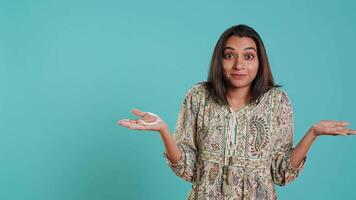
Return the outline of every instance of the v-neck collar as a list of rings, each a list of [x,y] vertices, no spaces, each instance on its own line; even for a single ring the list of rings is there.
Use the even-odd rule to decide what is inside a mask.
[[[268,92],[269,94],[272,89],[271,89],[269,90],[263,94],[260,98],[259,104],[253,103],[248,103],[243,106],[242,107],[235,111],[234,112],[232,108],[230,105],[226,105],[224,106],[228,108],[228,113],[231,114],[236,115],[240,115],[240,113],[249,113],[263,101],[267,95]]]
[[[230,113],[237,114],[243,111],[244,110],[245,110],[252,105],[249,103],[247,104],[246,104],[237,110],[235,112],[229,104],[228,107],[230,111]]]

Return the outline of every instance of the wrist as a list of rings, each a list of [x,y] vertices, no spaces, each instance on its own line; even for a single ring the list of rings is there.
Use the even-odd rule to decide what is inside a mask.
[[[318,135],[313,127],[311,127],[308,132],[309,135],[314,139],[315,139],[319,136]]]
[[[160,134],[162,135],[168,133],[169,133],[169,127],[168,129],[167,125],[164,125],[159,131]]]

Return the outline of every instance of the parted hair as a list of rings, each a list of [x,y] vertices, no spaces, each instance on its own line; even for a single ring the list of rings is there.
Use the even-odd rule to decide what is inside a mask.
[[[227,41],[230,36],[247,37],[253,39],[256,44],[257,48],[258,62],[259,63],[257,75],[251,84],[251,95],[248,103],[257,103],[262,95],[269,90],[275,87],[283,87],[280,85],[275,84],[272,73],[270,67],[267,55],[263,42],[258,33],[252,28],[244,24],[240,24],[231,27],[224,31],[218,40],[215,46],[211,60],[210,65],[208,77],[205,83],[207,87],[209,93],[218,104],[223,105],[229,105],[226,97],[227,87],[227,83],[223,76],[223,67],[222,62],[224,47]]]

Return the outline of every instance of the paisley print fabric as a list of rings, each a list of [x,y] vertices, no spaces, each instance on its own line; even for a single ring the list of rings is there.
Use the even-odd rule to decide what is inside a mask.
[[[175,140],[182,153],[181,159],[176,163],[170,163],[165,151],[163,155],[168,165],[176,175],[193,184],[187,196],[188,200],[222,199],[231,200],[272,200],[277,199],[274,184],[282,186],[294,180],[305,166],[306,157],[297,169],[291,165],[290,158],[293,147],[294,127],[292,106],[287,93],[278,88],[271,89],[262,95],[257,104],[248,104],[236,111],[229,106],[221,106],[215,103],[209,95],[205,83],[201,82],[192,86],[186,94],[180,109],[174,133]]]

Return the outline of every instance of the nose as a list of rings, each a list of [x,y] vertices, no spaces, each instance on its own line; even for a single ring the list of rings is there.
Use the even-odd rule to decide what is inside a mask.
[[[236,56],[236,57],[233,64],[233,68],[236,69],[243,69],[244,67],[244,63],[241,57],[240,59],[240,56]]]

